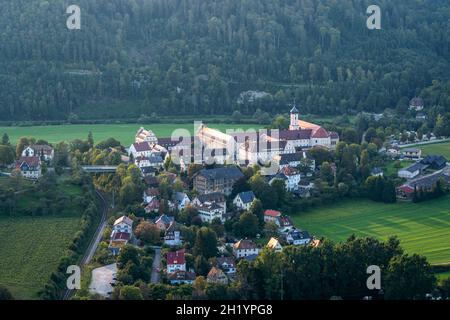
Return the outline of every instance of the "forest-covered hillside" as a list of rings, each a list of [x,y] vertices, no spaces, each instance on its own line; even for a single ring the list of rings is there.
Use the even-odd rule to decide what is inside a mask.
[[[258,108],[274,113],[284,110],[295,97],[303,113],[340,114],[361,111],[380,112],[386,108],[405,108],[409,99],[419,94],[436,79],[435,86],[445,88],[425,97],[426,103],[450,109],[449,87],[450,67],[450,4],[448,0],[165,0],[0,0],[0,120],[44,120],[67,119],[71,113],[81,118],[128,118],[142,115],[198,114],[227,115],[238,109],[244,114],[252,114]],[[67,30],[66,25],[66,7],[75,3],[81,7],[81,30]],[[382,13],[382,30],[367,30],[367,7],[372,4],[380,5]],[[255,103],[237,103],[239,94],[247,90],[261,90],[272,94]]]

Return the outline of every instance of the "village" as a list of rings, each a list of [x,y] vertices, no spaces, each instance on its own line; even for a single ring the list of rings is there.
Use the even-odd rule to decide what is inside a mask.
[[[292,220],[291,215],[303,205],[336,199],[325,200],[326,188],[332,186],[340,173],[336,163],[322,160],[317,164],[318,155],[326,158],[332,153],[339,153],[346,144],[340,141],[338,132],[329,131],[318,125],[301,120],[299,109],[295,105],[290,111],[289,128],[284,130],[234,131],[225,133],[202,124],[197,127],[193,137],[184,136],[167,138],[159,138],[148,128],[139,128],[130,147],[107,146],[105,152],[116,155],[114,165],[102,163],[84,164],[79,168],[93,175],[99,184],[104,177],[124,176],[123,169],[140,188],[130,188],[130,201],[113,187],[108,218],[92,254],[96,263],[89,288],[90,294],[105,298],[114,298],[114,288],[117,281],[125,285],[134,264],[119,262],[135,248],[144,251],[151,263],[146,276],[138,276],[154,284],[160,283],[175,286],[186,284],[191,285],[200,277],[208,283],[228,286],[235,282],[239,261],[254,262],[264,250],[281,253],[286,247],[319,248],[323,238],[310,232]],[[375,144],[365,146],[373,159],[368,169],[367,188],[371,185],[370,179],[388,179],[396,181],[393,197],[398,201],[419,202],[437,196],[450,185],[450,166],[443,155],[423,155],[420,146],[403,147],[392,139],[377,151]],[[48,144],[36,142],[22,147],[21,157],[13,164],[11,175],[18,174],[31,181],[39,180],[46,172],[74,170],[74,167],[55,167],[55,149]],[[121,198],[121,206],[115,207],[116,196]],[[337,197],[345,189],[340,182]],[[281,199],[289,199],[290,207]],[[369,190],[369,199],[376,200]]]

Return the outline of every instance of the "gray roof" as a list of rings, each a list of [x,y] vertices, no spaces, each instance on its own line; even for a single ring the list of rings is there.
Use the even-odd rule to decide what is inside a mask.
[[[161,217],[156,218],[155,223],[160,220],[166,225],[170,225],[170,223],[174,221],[174,217],[172,216],[168,216],[164,214],[160,216]]]
[[[421,161],[422,164],[429,165],[433,167],[441,169],[442,168],[446,166],[447,160],[444,156],[440,155],[430,155],[426,157]]]
[[[311,239],[309,232],[305,231],[295,230],[289,233],[293,240],[310,239]]]
[[[208,179],[214,180],[219,179],[236,179],[236,180],[241,178],[245,175],[240,171],[238,167],[234,166],[227,166],[229,167],[224,167],[212,169],[203,169],[199,171],[198,175],[200,175]]]
[[[407,171],[411,173],[413,173],[418,170],[420,171],[425,169],[429,166],[427,165],[425,165],[419,162],[417,162],[401,170],[402,171]]]
[[[210,193],[208,194],[202,194],[197,196],[197,198],[201,203],[208,202],[222,202],[226,201],[226,195],[225,195],[222,193]]]
[[[299,113],[299,111],[295,105],[294,105],[292,109],[291,108],[290,113]]]
[[[172,197],[174,201],[182,202],[184,198],[185,198],[187,194],[183,192],[175,192]]]

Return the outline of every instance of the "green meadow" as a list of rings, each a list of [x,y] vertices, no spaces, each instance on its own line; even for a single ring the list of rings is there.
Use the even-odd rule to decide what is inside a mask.
[[[170,137],[175,129],[186,129],[193,135],[194,129],[194,123],[179,123],[137,124],[105,124],[59,125],[20,127],[0,127],[0,135],[6,133],[10,136],[10,141],[14,144],[22,137],[32,137],[45,140],[51,143],[57,143],[61,141],[70,141],[76,139],[85,139],[90,131],[92,132],[96,142],[112,137],[120,141],[123,145],[128,146],[133,142],[136,131],[142,126],[153,131],[159,137]],[[241,129],[246,130],[251,128],[258,129],[262,126],[253,124],[217,124],[204,122],[210,127],[223,131],[230,129]]]
[[[432,144],[417,146],[421,148],[423,153],[427,155],[442,155],[447,158],[450,162],[450,142],[445,142],[441,143]]]
[[[402,202],[391,204],[378,203],[367,200],[350,200],[323,207],[315,208],[304,213],[300,213],[292,216],[294,223],[297,227],[308,231],[317,237],[325,237],[337,241],[344,241],[353,234],[360,236],[374,237],[385,240],[390,236],[395,235],[400,239],[401,245],[407,253],[416,253],[426,256],[431,264],[450,263],[450,195],[446,197],[418,204]]]

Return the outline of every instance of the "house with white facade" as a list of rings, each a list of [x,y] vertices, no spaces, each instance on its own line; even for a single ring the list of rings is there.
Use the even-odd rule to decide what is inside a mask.
[[[239,210],[248,211],[256,198],[253,192],[254,191],[245,191],[247,192],[242,192],[237,195],[233,200],[233,203]]]
[[[399,170],[398,173],[398,177],[406,179],[412,179],[420,175],[424,170],[428,168],[428,165],[425,165],[419,162],[417,162],[405,168]]]
[[[309,244],[312,240],[312,238],[308,232],[295,229],[287,234],[286,236],[286,240],[289,244],[294,245],[305,245]]]
[[[266,246],[267,248],[276,252],[281,252],[283,248],[279,240],[273,237],[269,240],[269,241]]]
[[[49,161],[53,159],[54,157],[54,150],[51,146],[47,145],[30,145],[23,149],[21,156],[24,157],[39,157],[40,160],[45,161]]]
[[[217,266],[221,269],[228,275],[234,275],[236,272],[236,262],[234,258],[232,257],[226,257],[222,256],[222,257],[217,258]]]
[[[199,206],[195,205],[194,204],[194,208],[198,211],[199,216],[203,222],[211,223],[215,218],[220,219],[223,223],[225,219],[224,216],[226,212],[224,207],[219,204],[215,202],[206,202]]]
[[[34,180],[40,178],[42,174],[41,167],[41,162],[38,156],[31,156],[29,157],[21,157],[17,162],[16,160],[15,168],[20,171],[23,177]]]
[[[191,201],[189,197],[186,193],[182,192],[176,192],[173,194],[172,201],[175,206],[176,206],[179,211],[183,210],[187,205],[191,203]]]
[[[169,226],[165,231],[164,240],[164,244],[171,246],[179,246],[183,244],[181,235],[180,226],[177,222],[173,221],[172,221]]]
[[[132,233],[132,230],[133,220],[126,216],[122,216],[116,220],[115,221],[113,225],[113,231],[120,232]]]
[[[264,222],[270,222],[277,223],[278,219],[279,218],[283,215],[282,214],[280,211],[268,209],[264,213]]]
[[[185,250],[184,249],[173,252],[168,252],[166,257],[167,265],[167,273],[173,273],[177,271],[186,271],[186,269]]]
[[[234,244],[233,247],[233,253],[236,258],[243,258],[252,256],[256,256],[258,255],[260,250],[259,249],[253,241],[246,239],[242,239]]]

